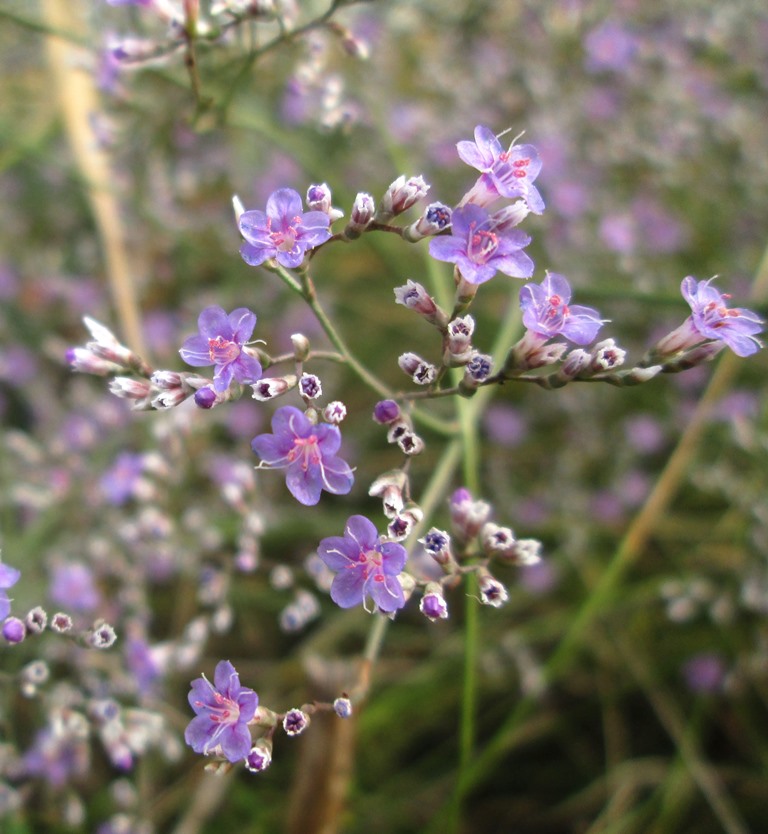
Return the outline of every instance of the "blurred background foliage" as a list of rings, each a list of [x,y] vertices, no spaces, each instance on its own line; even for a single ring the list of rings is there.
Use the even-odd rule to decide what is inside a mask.
[[[122,807],[137,831],[270,831],[431,832],[450,825],[468,832],[761,832],[768,772],[768,532],[765,355],[727,363],[711,405],[701,414],[713,365],[628,390],[575,384],[555,393],[513,383],[501,387],[481,418],[482,496],[494,504],[494,520],[545,544],[544,564],[498,575],[511,589],[507,607],[480,611],[475,753],[457,786],[466,597],[454,595],[449,622],[430,624],[410,605],[389,630],[367,704],[346,728],[318,719],[302,740],[279,742],[271,769],[258,778],[239,771],[212,789],[199,759],[181,749],[188,681],[228,657],[263,702],[283,709],[314,697],[334,697],[363,646],[370,619],[362,611],[340,612],[319,592],[320,616],[295,633],[280,627],[280,616],[300,589],[317,590],[301,567],[322,536],[337,534],[351,512],[380,512],[366,492],[373,477],[399,463],[369,415],[377,397],[339,366],[320,367],[326,392],[348,404],[344,449],[357,467],[355,491],[300,513],[287,502],[281,477],[263,474],[245,491],[246,512],[223,499],[216,465],[253,465],[249,439],[266,427],[272,408],[245,400],[210,412],[133,414],[96,379],[72,376],[63,359],[65,347],[85,340],[80,317],[90,315],[128,337],[109,289],[104,230],[83,154],[104,159],[128,271],[140,302],[143,340],[156,367],[181,368],[177,350],[206,304],[252,307],[259,317],[256,334],[274,354],[290,350],[290,334],[301,331],[322,348],[321,329],[271,275],[241,262],[230,197],[259,208],[274,189],[326,181],[347,217],[357,190],[380,196],[397,174],[425,174],[433,198],[454,205],[475,178],[454,153],[478,123],[520,134],[540,149],[545,215],[526,219],[538,281],[546,268],[569,276],[578,302],[598,307],[632,358],[688,315],[678,291],[683,276],[711,277],[740,304],[766,313],[764,246],[768,213],[768,16],[761,1],[650,3],[376,0],[340,7],[333,18],[370,46],[367,61],[346,54],[338,35],[322,28],[257,53],[278,32],[273,23],[253,23],[195,51],[201,94],[196,102],[181,54],[130,69],[108,67],[104,52],[108,38],[166,36],[148,10],[80,0],[56,15],[55,1],[3,0],[0,4],[0,385],[3,560],[22,570],[13,611],[45,603],[54,565],[76,560],[94,569],[103,601],[98,613],[153,645],[172,645],[174,659],[154,693],[130,688],[120,647],[96,658],[46,635],[4,650],[0,727],[8,765],[0,773],[24,800],[4,820],[10,833],[95,829]],[[445,288],[451,269],[390,235],[369,235],[354,244],[327,247],[312,262],[318,292],[357,355],[395,389],[405,386],[395,358],[403,349],[438,358],[434,333],[393,302],[392,289],[409,278]],[[9,762],[24,755],[61,691],[26,700],[13,688],[13,675],[36,656],[48,659],[54,679],[91,694],[100,688],[163,715],[169,729],[130,774],[119,774],[94,744],[87,770],[57,786],[44,777],[17,785]],[[147,492],[115,505],[104,500],[104,476],[122,451],[158,453]],[[519,283],[499,275],[478,294],[476,347],[490,351],[501,311],[516,301]],[[97,79],[95,97],[68,103],[90,126],[89,144],[76,151],[66,111],[72,73]],[[410,468],[416,500],[439,462],[444,439],[425,433],[428,449]],[[257,572],[233,575],[233,563],[252,515],[259,517]],[[62,65],[49,49],[51,29],[73,48],[74,65]],[[314,20],[327,6],[298,0],[298,21]],[[203,617],[207,643],[187,630]],[[463,823],[457,824],[453,797],[463,793]],[[281,586],[274,570],[288,566],[292,582]],[[448,524],[444,502],[433,523]]]

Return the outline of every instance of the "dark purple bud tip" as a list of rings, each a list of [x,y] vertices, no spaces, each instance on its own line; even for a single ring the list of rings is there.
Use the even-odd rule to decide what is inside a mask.
[[[217,398],[215,391],[210,387],[204,387],[195,391],[194,398],[195,404],[200,408],[205,409],[209,409],[214,406]]]
[[[8,617],[4,622],[2,628],[3,638],[10,644],[17,644],[22,642],[26,635],[26,629],[24,623],[19,619],[15,617]]]
[[[401,416],[401,411],[398,403],[393,400],[384,400],[377,403],[374,408],[373,417],[375,421],[381,424],[388,424],[393,422]]]

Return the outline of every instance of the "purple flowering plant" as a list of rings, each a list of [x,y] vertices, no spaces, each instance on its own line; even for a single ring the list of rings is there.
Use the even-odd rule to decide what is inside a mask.
[[[194,367],[215,366],[213,385],[215,391],[221,393],[227,390],[233,379],[241,384],[254,383],[261,377],[262,369],[258,360],[248,353],[246,345],[252,335],[256,322],[256,314],[245,308],[238,308],[228,315],[221,307],[211,306],[201,312],[198,319],[199,334],[188,338],[182,346],[179,352],[183,361]]]
[[[29,550],[29,570],[0,565],[4,703],[35,720],[34,731],[8,720],[0,764],[0,826],[22,808],[34,827],[34,800],[40,784],[64,827],[95,825],[98,831],[180,831],[203,825],[207,815],[230,828],[246,808],[252,825],[269,831],[276,823],[267,799],[284,777],[291,740],[305,734],[323,759],[299,753],[289,829],[313,832],[332,808],[328,830],[341,830],[354,735],[337,723],[361,712],[358,748],[367,745],[393,704],[392,733],[378,741],[387,757],[402,735],[443,739],[461,699],[456,765],[439,755],[431,792],[408,770],[410,807],[425,815],[411,824],[427,831],[508,824],[488,818],[474,797],[486,773],[514,754],[527,717],[547,718],[527,730],[569,721],[572,693],[586,690],[574,671],[583,653],[649,682],[641,645],[635,655],[634,611],[642,598],[643,629],[660,620],[695,622],[710,641],[747,611],[745,633],[765,612],[765,571],[749,568],[736,537],[765,549],[759,490],[739,494],[740,480],[721,461],[669,470],[734,496],[722,525],[712,531],[717,559],[744,577],[739,589],[675,577],[660,590],[659,605],[649,604],[653,551],[638,595],[619,585],[649,537],[648,506],[660,515],[651,469],[678,436],[731,431],[741,452],[760,460],[759,397],[737,390],[703,418],[705,364],[727,352],[745,359],[762,349],[762,308],[731,307],[734,279],[682,280],[682,301],[663,291],[675,273],[662,259],[696,239],[675,207],[651,194],[653,177],[635,183],[616,164],[620,141],[605,127],[640,89],[660,90],[645,68],[648,50],[638,29],[619,23],[584,23],[583,70],[595,83],[588,101],[576,96],[530,121],[534,144],[509,139],[467,115],[479,95],[487,118],[505,124],[496,100],[507,46],[489,36],[475,92],[440,126],[422,122],[414,101],[381,99],[391,109],[391,156],[379,152],[366,102],[351,95],[337,69],[339,59],[360,61],[362,86],[374,75],[383,91],[397,73],[380,56],[372,73],[366,46],[342,18],[355,2],[336,3],[314,19],[305,3],[195,0],[105,0],[101,14],[130,16],[141,37],[110,36],[109,120],[95,114],[88,153],[74,148],[79,183],[93,184],[95,225],[104,237],[110,298],[95,281],[34,282],[28,298],[43,299],[52,320],[85,312],[86,338],[64,353],[75,373],[102,377],[34,387],[66,343],[43,330],[44,362],[26,355],[21,342],[0,350],[0,415],[8,417],[4,451],[14,461],[2,500],[4,550]],[[155,204],[131,217],[117,202],[133,186],[122,167],[123,119],[133,100],[129,70],[149,69],[178,94],[182,71],[195,102],[190,126],[179,123],[179,100],[162,117],[173,129],[162,144],[175,167],[158,162],[152,142],[145,171],[131,171]],[[709,653],[718,657],[717,686],[689,687],[696,697],[716,697],[737,729],[748,710],[729,709],[725,701],[760,683],[759,638],[749,663],[730,657],[725,638]],[[704,562],[712,555],[687,503],[680,509],[681,526],[658,527],[657,554],[682,575],[689,558]],[[708,778],[706,756],[694,744],[679,761],[694,762],[724,831],[748,831]],[[638,271],[632,287],[579,259],[578,243],[598,237],[622,266],[617,272]],[[163,218],[142,255],[156,270],[121,270],[120,240],[139,240],[148,218]],[[1,313],[15,340],[32,317],[26,296],[0,263],[0,297],[20,297],[18,321]],[[653,310],[654,345],[643,356],[632,325],[619,337],[622,317],[643,306]],[[649,710],[659,710],[673,739],[687,739],[675,693],[653,692]],[[629,209],[607,212],[600,188],[620,179],[625,186],[642,184]],[[579,825],[591,814],[620,828],[617,809],[579,792]],[[728,139],[707,75],[684,78],[686,94],[702,97]],[[428,153],[431,176],[381,169],[406,154]],[[605,774],[577,751],[579,779],[621,780],[627,761]],[[285,135],[262,107],[273,77],[291,74],[275,96]],[[235,222],[219,229],[232,181],[248,200],[233,199]],[[359,17],[373,41],[386,37],[377,10]],[[533,98],[556,88],[546,71],[530,74]],[[102,823],[89,796],[109,796],[114,816]],[[283,45],[307,47],[288,67],[273,59]],[[455,72],[441,72],[446,100],[451,85],[470,92]],[[714,373],[721,378],[737,366],[733,356],[720,356]],[[231,155],[237,131],[261,140]],[[626,539],[610,554],[601,543],[626,527]],[[405,710],[397,687],[419,674]],[[684,419],[665,425],[658,416],[670,403]],[[639,388],[633,405],[618,407],[623,387]],[[214,786],[202,772],[240,772]],[[135,115],[160,118],[148,96]],[[651,266],[637,253],[645,243],[658,259]],[[70,32],[66,21],[46,20],[51,31]],[[589,143],[591,159],[576,159],[576,146]],[[670,668],[688,670],[684,657],[669,657]],[[608,722],[621,739],[621,709]],[[243,808],[228,802],[231,781]]]
[[[343,609],[362,604],[369,598],[378,610],[387,613],[393,612],[405,605],[404,593],[398,578],[405,566],[407,554],[403,546],[396,542],[382,541],[373,523],[365,516],[355,515],[348,519],[343,536],[334,536],[323,539],[318,546],[318,554],[324,563],[336,574],[330,589],[331,599]]]
[[[213,685],[204,675],[192,681],[188,701],[196,715],[186,728],[184,736],[186,742],[195,752],[208,755],[218,750],[228,762],[237,762],[245,759],[251,748],[251,735],[247,725],[253,719],[259,700],[257,694],[249,688],[241,686],[238,673],[229,661],[220,661],[216,666]]]
[[[294,406],[284,406],[276,411],[272,419],[272,432],[259,435],[252,440],[251,448],[260,458],[265,467],[286,469],[286,485],[293,496],[303,505],[316,505],[323,490],[336,495],[344,495],[350,492],[354,481],[354,475],[348,464],[337,455],[341,444],[341,433],[337,426],[327,423],[316,424],[310,421],[304,413]]]

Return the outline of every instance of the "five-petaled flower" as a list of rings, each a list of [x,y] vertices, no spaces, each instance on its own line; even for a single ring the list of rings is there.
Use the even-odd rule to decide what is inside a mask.
[[[540,284],[528,283],[520,289],[520,304],[523,314],[523,323],[528,330],[547,339],[560,336],[577,345],[586,345],[593,341],[603,323],[598,312],[592,308],[569,304],[571,296],[571,288],[566,278],[556,273],[547,272],[545,279]]]
[[[722,341],[737,355],[743,357],[751,355],[761,348],[763,343],[755,336],[762,331],[764,323],[754,312],[744,308],[728,308],[729,295],[720,293],[716,288],[710,285],[713,279],[697,281],[688,275],[681,284],[682,295],[691,307],[692,313],[690,317],[691,326],[697,331],[701,338]]]
[[[292,189],[284,188],[276,191],[267,199],[266,212],[252,210],[243,212],[239,218],[239,229],[246,242],[240,248],[241,257],[250,265],[257,266],[272,258],[286,268],[297,268],[302,262],[307,250],[318,246],[331,238],[329,215],[321,211],[304,212],[300,195]]]
[[[763,331],[764,323],[754,311],[743,308],[728,308],[729,295],[720,293],[711,283],[713,279],[697,281],[694,277],[688,276],[682,280],[681,292],[693,312],[680,326],[664,337],[657,343],[652,352],[655,357],[671,356],[706,342],[726,344],[738,356],[745,357],[753,354],[764,345],[755,335]]]
[[[236,762],[246,758],[252,746],[251,735],[247,725],[253,719],[258,703],[258,696],[253,690],[241,686],[238,673],[229,661],[220,661],[215,668],[213,685],[203,676],[192,681],[188,699],[196,715],[185,729],[185,741],[195,752],[207,755],[219,753],[230,762]]]
[[[251,444],[253,450],[269,468],[286,468],[286,485],[293,496],[303,505],[316,505],[323,489],[333,494],[347,494],[351,489],[354,479],[353,472],[347,463],[336,455],[341,443],[341,435],[338,427],[327,423],[314,424],[299,409],[292,406],[284,406],[276,411],[272,419],[272,434],[261,434],[254,438]]]
[[[512,277],[526,278],[531,276],[534,265],[528,255],[521,251],[532,240],[528,235],[517,229],[507,229],[500,231],[486,210],[479,205],[469,204],[453,212],[451,234],[430,239],[429,250],[431,256],[438,260],[455,263],[464,279],[471,284],[481,284],[491,279],[498,270]]]
[[[215,365],[213,384],[215,391],[221,393],[227,390],[233,378],[238,382],[244,384],[257,382],[262,374],[262,368],[258,360],[247,352],[243,347],[252,335],[256,322],[256,315],[246,308],[238,308],[228,315],[220,306],[210,306],[201,312],[198,319],[199,335],[187,338],[179,352],[183,360],[188,364],[195,367]]]
[[[533,214],[541,214],[544,209],[544,203],[537,189],[533,184],[541,169],[541,162],[535,147],[531,145],[511,145],[508,150],[504,149],[495,134],[487,127],[480,125],[474,129],[475,142],[465,140],[457,143],[458,153],[462,161],[482,172],[481,176],[472,190],[464,199],[464,203],[471,202],[482,205],[488,205],[500,197],[512,199],[523,198]]]
[[[343,536],[326,537],[319,544],[318,553],[323,562],[336,573],[330,591],[332,600],[342,608],[349,608],[364,602],[369,597],[382,612],[390,613],[402,607],[405,603],[403,589],[398,578],[405,565],[407,554],[403,546],[395,542],[382,541],[373,523],[365,516],[356,515],[349,517]]]

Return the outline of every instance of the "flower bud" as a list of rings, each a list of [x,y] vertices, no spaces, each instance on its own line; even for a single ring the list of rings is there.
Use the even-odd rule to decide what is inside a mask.
[[[294,352],[294,357],[297,362],[303,362],[307,360],[310,352],[310,343],[306,336],[300,333],[297,333],[290,336]]]
[[[500,607],[508,601],[508,592],[504,585],[490,575],[492,574],[482,568],[478,573],[480,597],[482,603],[494,607]]]
[[[402,175],[389,186],[382,200],[375,219],[381,222],[385,222],[407,210],[427,194],[429,186],[420,175],[408,178]]]
[[[366,228],[370,225],[374,218],[376,213],[376,208],[373,198],[367,193],[361,192],[356,195],[353,205],[349,221],[344,230],[344,236],[350,240],[358,238]]]
[[[591,353],[592,357],[591,368],[594,372],[604,372],[623,365],[626,356],[626,352],[617,346],[614,339],[610,338],[600,342],[592,348]]]
[[[448,617],[448,611],[447,604],[442,592],[442,586],[438,583],[429,583],[426,588],[419,605],[420,610],[429,620],[434,621],[438,619],[444,619]]]
[[[285,393],[297,385],[297,377],[294,375],[287,375],[283,377],[267,378],[263,378],[251,386],[253,391],[253,398],[263,402],[268,401]]]
[[[325,183],[312,185],[308,188],[306,198],[307,205],[311,210],[324,212],[330,219],[331,224],[343,216],[343,211],[332,207],[331,204],[332,197],[330,187]]]
[[[299,391],[302,397],[309,399],[316,399],[322,395],[322,387],[321,380],[316,375],[303,373],[299,380]]]
[[[491,506],[487,502],[480,500],[475,501],[466,488],[460,488],[454,492],[449,502],[449,508],[453,525],[456,532],[464,541],[468,541],[476,536],[487,520],[491,512]]]
[[[290,736],[295,736],[301,734],[310,724],[310,716],[300,709],[294,708],[287,712],[283,720],[283,727],[286,733]]]
[[[12,645],[21,643],[24,639],[26,635],[26,629],[23,621],[16,617],[11,616],[4,620],[2,627],[2,635],[6,642]]]
[[[415,311],[424,317],[427,321],[440,327],[444,327],[447,320],[446,315],[437,305],[421,284],[408,279],[405,286],[397,287],[394,291],[397,303]]]
[[[332,401],[326,405],[323,411],[323,420],[333,425],[338,425],[345,419],[347,412],[346,406],[340,401]]]
[[[333,708],[336,714],[341,718],[349,718],[353,712],[352,704],[349,698],[345,697],[339,697],[334,700],[333,704]]]
[[[452,212],[450,208],[442,203],[437,202],[429,205],[420,218],[414,223],[405,229],[403,235],[405,239],[411,242],[415,242],[429,236],[438,234],[450,225]]]
[[[462,357],[468,360],[470,355],[471,339],[474,331],[475,323],[472,316],[467,315],[462,317],[458,317],[454,319],[448,324],[447,331],[447,349],[452,359],[455,361]]]
[[[213,408],[217,400],[217,395],[211,386],[197,389],[194,395],[194,401],[197,406],[202,409],[208,409]]]
[[[412,431],[406,431],[399,436],[396,442],[401,449],[406,455],[413,456],[419,454],[424,450],[425,446],[423,439]]]
[[[454,561],[450,547],[450,537],[448,533],[439,529],[432,527],[424,537],[418,540],[423,546],[425,550],[435,561],[444,566]]]
[[[267,738],[263,738],[258,740],[248,753],[245,759],[245,767],[250,771],[254,773],[259,773],[264,771],[270,766],[272,758],[272,740]]]
[[[524,200],[519,200],[514,203],[503,208],[493,213],[490,217],[490,227],[493,232],[500,235],[512,228],[520,224],[530,212],[530,210]]]
[[[381,400],[374,406],[373,419],[377,422],[384,425],[389,424],[400,418],[401,414],[400,406],[393,400]]]
[[[488,521],[483,527],[480,532],[480,539],[481,545],[485,553],[489,556],[504,555],[510,552],[515,543],[514,533],[509,527],[501,527]]]

